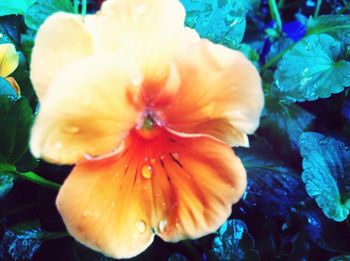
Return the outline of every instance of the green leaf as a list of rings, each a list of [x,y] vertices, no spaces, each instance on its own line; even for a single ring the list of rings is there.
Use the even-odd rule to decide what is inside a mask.
[[[46,19],[46,18],[55,13],[60,11],[65,12],[72,13],[74,12],[72,2],[69,0],[38,0],[35,4],[28,9],[25,18],[25,22],[28,27],[34,30],[37,30],[40,26]]]
[[[338,40],[346,44],[350,44],[350,15],[322,15],[315,19],[311,17],[308,21],[307,26],[307,35],[315,34],[319,34],[326,33],[332,36]]]
[[[307,132],[300,136],[300,149],[303,160],[303,168],[302,179],[306,186],[306,190],[310,197],[315,198],[318,205],[323,211],[325,215],[329,218],[339,222],[345,220],[349,214],[350,206],[350,149],[346,147],[343,143],[335,139],[327,137],[319,133]]]
[[[5,1],[1,1],[0,4],[0,16],[11,15],[13,14],[18,15],[16,14],[24,15],[26,12],[27,8],[36,2],[36,0],[7,0]]]
[[[282,154],[288,154],[290,150],[298,151],[299,141],[299,136],[304,132],[311,128],[315,119],[315,116],[295,104],[284,101],[283,102],[281,94],[276,92],[266,95],[265,102],[265,110],[261,122],[261,126],[265,136],[269,138],[269,140],[277,144],[285,143],[283,146],[277,146]]]
[[[292,101],[312,101],[321,98],[328,98],[332,94],[338,93],[350,85],[350,63],[339,58],[342,50],[341,43],[325,33],[320,35],[312,35],[299,42],[288,51],[283,57],[279,63],[275,75],[276,84],[280,91],[285,93],[286,97]]]
[[[194,29],[199,33],[201,37],[207,38],[214,42],[223,44],[234,49],[242,40],[245,32],[246,24],[246,18],[245,18],[247,11],[241,0],[230,0],[226,1],[222,0],[181,0],[186,10],[186,25]]]
[[[13,100],[5,96],[0,96],[0,126],[2,126],[0,129],[0,163],[3,163],[13,165],[17,162],[28,149],[28,143],[30,130],[32,122],[32,111],[29,105],[27,100],[23,97],[17,100]]]

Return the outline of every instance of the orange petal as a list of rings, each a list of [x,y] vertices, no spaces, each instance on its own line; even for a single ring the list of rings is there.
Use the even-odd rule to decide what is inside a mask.
[[[71,63],[83,57],[90,56],[93,52],[92,38],[89,32],[87,32],[84,26],[82,16],[59,12],[54,14],[48,18],[40,28],[36,37],[31,59],[31,79],[36,93],[40,100],[42,100],[46,94],[49,86],[58,72],[66,65]]]
[[[133,89],[133,79],[139,76],[139,71],[135,70],[127,63],[122,61],[122,58],[115,56],[98,56],[78,60],[74,63],[66,66],[57,76],[51,85],[46,97],[42,102],[39,114],[33,127],[30,144],[33,155],[54,163],[63,164],[72,164],[81,160],[87,155],[95,156],[110,153],[120,145],[121,141],[127,133],[136,123],[138,115],[129,98],[129,94]]]
[[[126,56],[140,66],[148,79],[151,78],[156,82],[163,78],[168,69],[167,67],[179,45],[181,44],[180,37],[183,33],[184,25],[185,12],[183,7],[179,1],[167,0],[129,0],[125,1],[115,0],[109,0],[104,2],[100,11],[95,15],[87,16],[84,21],[93,34],[97,51],[108,52],[119,52]]]
[[[21,94],[21,91],[19,86],[16,80],[14,79],[16,78],[11,77],[7,77],[4,79],[6,79],[15,91],[18,96],[22,95]]]
[[[57,202],[58,208],[69,231],[77,240],[112,257],[120,258],[134,256],[146,249],[153,239],[153,233],[157,234],[166,241],[176,241],[188,238],[196,238],[213,232],[227,219],[231,212],[231,205],[239,200],[246,186],[246,174],[241,162],[234,154],[230,147],[215,139],[208,136],[190,135],[182,136],[167,130],[161,130],[159,135],[151,139],[144,139],[134,129],[128,137],[124,151],[118,154],[107,158],[83,162],[77,165],[65,182],[58,195]]]
[[[211,134],[225,141],[229,141],[231,145],[247,145],[247,140],[246,134],[252,134],[259,125],[259,120],[263,105],[263,94],[259,74],[255,67],[239,52],[212,43],[206,40],[201,40],[188,45],[181,53],[176,60],[176,64],[181,80],[181,87],[174,97],[173,102],[166,107],[163,112],[163,116],[171,128],[181,132],[192,133],[200,133]],[[224,126],[221,131],[217,128],[218,124]]]

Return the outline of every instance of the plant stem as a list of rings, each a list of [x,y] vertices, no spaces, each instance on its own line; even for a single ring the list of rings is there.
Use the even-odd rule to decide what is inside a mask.
[[[278,31],[281,33],[282,31],[282,22],[280,14],[278,8],[278,4],[277,6],[276,0],[268,0],[268,2],[270,10],[271,15],[273,20],[276,22]]]
[[[14,176],[15,177],[23,179],[34,183],[54,190],[59,190],[61,185],[57,183],[45,179],[33,172],[27,172],[23,173],[19,172],[11,172],[13,173],[9,173],[9,174]]]
[[[66,231],[61,231],[59,232],[48,232],[44,234],[42,239],[45,240],[52,240],[68,237],[71,235]]]
[[[79,13],[79,6],[80,0],[74,0],[74,13],[77,14]]]
[[[337,13],[339,14],[343,14],[348,8],[349,10],[350,4],[350,2],[347,3],[347,4],[343,6],[343,8]]]
[[[29,210],[37,206],[39,204],[37,203],[31,203],[29,204],[20,206],[13,209],[8,210],[2,213],[1,212],[1,217],[6,217],[16,214],[20,213],[20,212]]]
[[[84,16],[86,15],[87,11],[87,0],[82,0],[82,8],[81,15]]]
[[[322,3],[322,0],[317,0],[317,3],[316,8],[314,14],[314,18],[317,18],[319,14]]]

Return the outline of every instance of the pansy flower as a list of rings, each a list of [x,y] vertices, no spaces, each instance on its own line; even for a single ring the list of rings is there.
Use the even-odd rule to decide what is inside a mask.
[[[6,43],[8,44],[0,44],[0,77],[2,77],[6,79],[10,84],[19,96],[20,94],[20,89],[16,81],[13,77],[9,77],[9,75],[13,73],[15,71],[19,64],[19,56],[16,51],[15,46],[12,44]]]
[[[30,147],[34,155],[56,164],[76,164],[60,190],[57,199],[57,207],[70,234],[80,242],[111,257],[124,258],[135,256],[145,250],[152,242],[156,235],[169,242],[197,238],[213,232],[227,219],[231,212],[231,207],[242,195],[246,185],[246,172],[240,160],[232,151],[231,146],[248,146],[247,134],[253,133],[258,125],[263,103],[263,96],[260,77],[256,69],[241,53],[199,38],[198,33],[184,26],[185,10],[178,0],[107,0],[97,14],[82,16],[64,13],[57,13],[48,18],[38,32],[32,55],[31,78],[41,103],[41,109],[32,130]]]

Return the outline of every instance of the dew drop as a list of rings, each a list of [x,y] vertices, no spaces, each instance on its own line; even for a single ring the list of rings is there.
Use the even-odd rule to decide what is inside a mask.
[[[307,44],[305,49],[307,50],[305,51],[310,51],[312,48],[311,44]]]
[[[143,234],[146,230],[146,223],[142,220],[141,220],[136,223],[136,227],[139,233]]]
[[[54,148],[57,149],[61,149],[63,146],[61,142],[57,142],[54,144]]]
[[[160,232],[163,233],[164,232],[166,228],[168,223],[167,220],[161,220],[158,227]]]
[[[75,126],[67,126],[65,127],[64,127],[63,131],[67,133],[74,134],[78,133],[80,129],[79,127]]]
[[[143,177],[146,179],[150,179],[152,176],[152,167],[149,165],[144,165],[142,168],[141,172]]]
[[[147,10],[147,5],[144,3],[142,3],[138,5],[134,8],[134,12],[135,16],[141,16],[145,14]]]
[[[322,145],[326,145],[329,141],[330,140],[326,137],[324,138],[320,140],[319,139],[319,144]]]
[[[176,152],[171,154],[172,156],[175,160],[179,160],[180,157],[178,153]]]
[[[156,163],[156,159],[155,158],[151,158],[150,160],[151,164],[155,164]]]
[[[140,86],[143,81],[143,76],[140,74],[136,76],[131,80],[132,85],[136,86]]]

